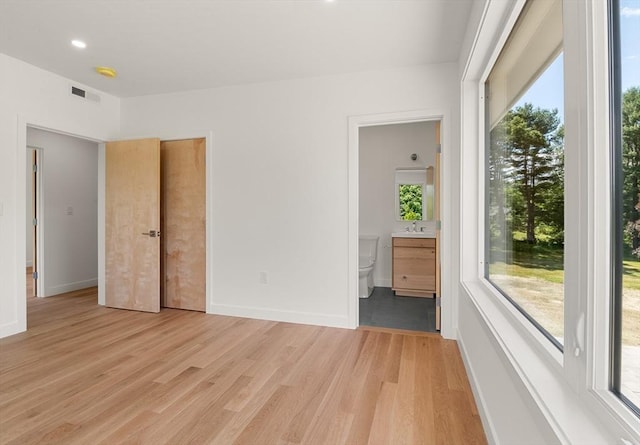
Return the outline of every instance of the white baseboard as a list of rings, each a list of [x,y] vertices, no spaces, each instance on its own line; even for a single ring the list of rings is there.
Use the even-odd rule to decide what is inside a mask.
[[[389,279],[374,279],[374,286],[377,287],[384,287],[391,288],[392,286],[392,281],[389,277]]]
[[[64,293],[96,286],[98,285],[98,278],[92,278],[92,279],[63,284],[55,286],[47,287],[44,291],[44,297],[48,297]]]
[[[347,317],[335,315],[277,310],[254,307],[239,306],[220,304],[211,304],[208,313],[213,314],[266,320],[303,324],[343,328],[349,328]]]
[[[19,321],[12,321],[7,323],[0,325],[0,338],[4,338],[24,331],[24,329],[21,329]]]

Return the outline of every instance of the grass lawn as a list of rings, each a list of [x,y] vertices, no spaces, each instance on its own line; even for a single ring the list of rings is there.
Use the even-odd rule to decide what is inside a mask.
[[[640,290],[640,261],[628,260],[624,260],[623,263],[624,272],[623,279],[623,285],[625,289],[629,289]]]
[[[563,251],[559,248],[541,245],[529,245],[523,242],[514,241],[512,252],[497,252],[496,257],[507,261],[495,261],[490,264],[490,279],[524,309],[549,332],[554,336],[560,338],[564,337],[563,307],[564,291]],[[636,346],[640,346],[640,261],[628,257],[623,263],[624,268],[623,283],[623,344]]]

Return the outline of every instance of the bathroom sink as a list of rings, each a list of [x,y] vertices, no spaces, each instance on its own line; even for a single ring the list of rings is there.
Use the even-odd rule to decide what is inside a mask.
[[[396,232],[392,233],[392,237],[415,238],[435,238],[435,233],[433,232],[428,231],[424,232],[418,232],[420,231],[414,232],[402,231],[400,232]]]

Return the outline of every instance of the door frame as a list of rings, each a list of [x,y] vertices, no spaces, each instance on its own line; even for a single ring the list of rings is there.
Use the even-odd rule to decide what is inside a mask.
[[[16,332],[22,332],[27,330],[27,307],[25,274],[26,254],[24,245],[26,237],[26,226],[24,219],[27,204],[26,195],[26,179],[27,157],[25,152],[27,145],[27,131],[28,127],[88,140],[99,144],[103,142],[100,137],[81,133],[80,129],[76,127],[67,127],[59,122],[49,119],[35,118],[29,115],[17,114],[17,121],[16,168],[17,182],[16,191],[16,219],[15,248],[16,254],[14,268],[16,283],[15,308],[17,324]],[[39,283],[41,296],[44,280],[40,279]],[[44,251],[42,244],[39,255],[41,259]],[[42,277],[47,275],[41,267]]]
[[[441,109],[424,109],[420,110],[363,115],[348,116],[348,270],[347,289],[348,301],[347,320],[349,328],[357,328],[359,324],[358,265],[359,203],[359,129],[363,127],[431,121],[440,121],[441,125],[440,142],[442,148],[441,163],[441,180],[439,193],[441,202],[440,217],[442,228],[448,227],[449,215],[451,205],[447,202],[446,197],[451,195],[450,187],[451,165],[444,153],[449,152],[450,111]],[[455,338],[455,330],[453,324],[453,315],[456,311],[457,303],[454,299],[448,275],[450,270],[449,253],[452,242],[450,236],[451,230],[442,230],[440,238],[442,245],[440,262],[442,266],[441,292],[442,312],[441,335],[446,338]]]
[[[202,130],[191,132],[173,132],[142,134],[131,134],[121,135],[118,140],[153,138],[159,138],[161,142],[166,141],[205,138],[205,172],[206,176],[205,205],[205,239],[206,247],[205,270],[205,313],[212,314],[213,301],[211,277],[212,277],[213,251],[213,195],[212,191],[213,181],[213,130]],[[98,164],[98,288],[98,304],[105,305],[105,235],[106,231],[105,224],[105,150],[106,144],[102,143],[99,147]]]

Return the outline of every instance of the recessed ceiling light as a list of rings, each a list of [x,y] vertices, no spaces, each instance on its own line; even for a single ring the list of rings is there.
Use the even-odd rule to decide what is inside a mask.
[[[74,46],[78,48],[83,49],[87,47],[86,43],[80,40],[72,40],[71,43]]]

